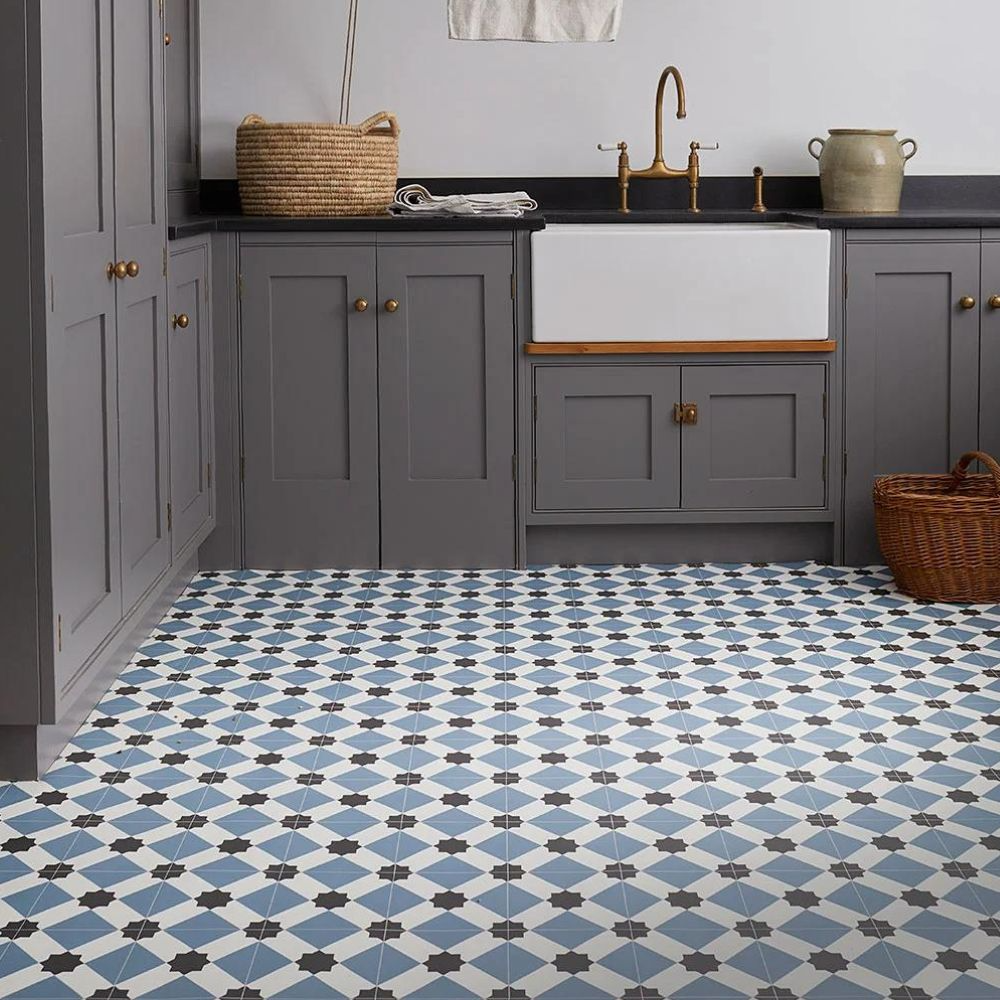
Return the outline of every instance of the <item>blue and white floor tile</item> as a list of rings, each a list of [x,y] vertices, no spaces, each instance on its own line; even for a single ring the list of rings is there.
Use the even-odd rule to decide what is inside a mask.
[[[0,788],[0,997],[105,1000],[462,1000],[996,1000],[1000,995],[1000,607],[937,607],[908,601],[881,574],[821,566],[550,567],[530,572],[212,574],[198,578],[148,641],[45,780]]]

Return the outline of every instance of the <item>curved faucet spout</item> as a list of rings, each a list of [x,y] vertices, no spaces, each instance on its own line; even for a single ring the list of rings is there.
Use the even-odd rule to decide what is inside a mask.
[[[677,95],[677,107],[676,116],[678,120],[686,118],[686,95],[683,79],[680,72],[676,66],[671,65],[664,69],[659,81],[656,98],[655,120],[655,155],[654,164],[664,164],[663,145],[664,141],[663,122],[663,107],[666,85],[668,78],[673,77],[676,85]]]

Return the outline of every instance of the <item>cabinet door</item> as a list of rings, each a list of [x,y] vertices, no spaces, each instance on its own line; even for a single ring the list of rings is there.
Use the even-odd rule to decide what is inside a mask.
[[[995,456],[1000,456],[1000,242],[988,242],[983,244],[982,291],[983,307],[982,326],[980,391],[980,429],[979,444],[981,449]]]
[[[241,257],[244,286],[242,320],[243,426],[245,467],[244,498],[246,564],[260,568],[376,567],[379,559],[378,497],[377,356],[374,247],[276,246],[244,246]],[[354,307],[360,297],[373,303],[364,313]]]
[[[198,81],[199,71],[198,0],[165,0],[165,26],[171,40],[165,51],[165,85],[167,180],[169,191],[188,190],[198,186]]]
[[[382,536],[382,561],[386,567],[513,566],[515,561],[515,493],[512,469],[514,450],[514,329],[511,291],[512,251],[510,246],[421,246],[379,248],[379,297],[399,301],[398,312],[380,311],[379,352]]]
[[[892,473],[938,473],[947,471],[962,452],[977,447],[980,310],[963,310],[958,301],[964,296],[980,297],[980,243],[935,243],[852,244],[847,251],[848,284],[846,344],[845,441],[845,552],[847,564],[861,565],[882,562],[873,525],[872,486],[875,476]]]
[[[45,0],[41,7],[44,58],[42,84],[44,131],[47,290],[50,307],[46,318],[47,340],[49,483],[56,705],[68,695],[68,686],[87,657],[94,652],[122,618],[119,548],[115,289],[104,270],[115,258],[111,65],[111,0],[80,0],[69,5],[59,0]]]
[[[211,316],[208,292],[209,244],[203,243],[172,254],[170,260],[170,308],[172,317],[168,343],[170,438],[170,499],[172,514],[172,554],[175,558],[213,514],[213,502],[211,468],[213,419],[211,401]]]
[[[684,366],[681,393],[684,402],[698,405],[697,422],[683,426],[682,503],[686,509],[741,509],[823,507],[825,500],[826,429],[825,412],[826,366],[819,364],[783,365]]]
[[[168,522],[168,457],[165,187],[163,136],[163,27],[155,0],[114,0],[114,72],[116,245],[119,259],[138,265],[138,275],[117,281],[119,430],[121,511],[121,552],[124,604],[127,611],[148,589],[171,562]]]
[[[540,510],[657,510],[678,508],[680,502],[680,428],[672,418],[672,406],[680,400],[680,367],[655,365],[585,366],[536,367],[534,379],[535,403],[535,509]]]

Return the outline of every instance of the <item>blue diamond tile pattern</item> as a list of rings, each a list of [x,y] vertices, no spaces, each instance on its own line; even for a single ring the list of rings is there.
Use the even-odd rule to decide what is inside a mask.
[[[528,571],[210,573],[195,578],[43,781],[0,786],[0,996],[53,1000],[955,1000],[1000,999],[1000,607],[919,604],[896,591],[884,570],[800,565],[542,567]]]

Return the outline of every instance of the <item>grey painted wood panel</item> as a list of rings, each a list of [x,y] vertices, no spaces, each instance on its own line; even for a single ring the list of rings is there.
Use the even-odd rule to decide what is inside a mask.
[[[199,145],[198,141],[200,73],[199,12],[199,0],[165,0],[165,28],[171,39],[171,44],[165,48],[166,153],[168,190],[172,192],[197,188],[199,176]]]
[[[171,549],[174,557],[181,552],[213,513],[212,448],[213,435],[211,342],[212,334],[209,280],[210,259],[209,242],[204,242],[170,255],[170,314],[188,317],[189,326],[168,327],[170,442],[170,500],[172,511]]]
[[[378,502],[378,401],[374,247],[296,246],[251,246],[243,249],[242,350],[245,548],[247,565],[266,568],[374,567],[379,559]],[[353,303],[360,297],[372,303],[366,312],[357,312]]]
[[[118,471],[116,289],[104,274],[107,263],[115,260],[112,17],[111,0],[87,0],[73,5],[47,0],[41,6],[43,120],[53,124],[44,131],[47,291],[46,333],[52,593],[52,635],[40,639],[54,650],[52,704],[45,714],[54,718],[71,695],[70,688],[86,660],[122,618]]]
[[[990,299],[1000,295],[1000,242],[985,242],[982,248],[982,266],[981,303],[983,308],[981,331],[980,418],[979,447],[995,456],[1000,456],[1000,309],[990,305]]]
[[[823,507],[825,500],[826,417],[825,412],[826,365],[820,364],[784,365],[740,365],[686,366],[682,369],[682,400],[698,405],[698,422],[682,427],[682,504],[686,509],[710,509]]]
[[[882,561],[875,536],[871,489],[875,476],[892,473],[933,473],[946,471],[962,452],[976,447],[978,439],[980,309],[963,310],[958,301],[963,296],[979,297],[981,248],[977,242],[952,243],[850,244],[847,251],[848,294],[846,312],[845,416],[845,558],[848,564],[862,565]]]
[[[681,400],[679,366],[649,365],[583,366],[538,366],[535,371],[535,508],[539,510],[617,510],[670,509],[680,506],[680,427],[672,420],[672,406]]]
[[[118,259],[139,264],[139,275],[116,281],[118,329],[118,393],[123,607],[128,610],[170,565],[170,546],[167,512],[169,488],[168,448],[165,187],[165,164],[163,148],[163,27],[155,0],[113,0],[114,38],[115,190],[116,245]]]
[[[514,416],[514,323],[511,287],[513,261],[511,246],[403,246],[379,247],[379,302],[394,299],[401,303],[395,314],[381,309],[379,319],[379,368],[382,564],[387,567],[513,566],[515,561]]]

